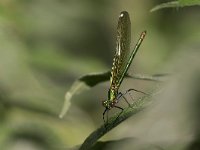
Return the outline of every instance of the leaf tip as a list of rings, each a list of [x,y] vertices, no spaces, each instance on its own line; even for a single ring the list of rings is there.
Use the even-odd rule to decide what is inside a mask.
[[[60,120],[61,119],[62,119],[64,115],[61,113],[59,115]]]
[[[70,100],[72,96],[70,92],[67,92],[65,96],[65,99],[64,104],[61,111],[59,115],[59,119],[60,117],[62,119],[67,112],[70,106],[71,105]]]
[[[59,116],[60,119],[62,119],[66,113],[67,111],[64,107],[63,108],[60,113]]]

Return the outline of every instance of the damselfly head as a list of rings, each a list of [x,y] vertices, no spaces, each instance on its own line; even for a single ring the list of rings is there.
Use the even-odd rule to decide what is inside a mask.
[[[118,103],[118,101],[114,100],[116,101],[112,101],[104,100],[106,101],[102,101],[102,105],[107,109],[111,109],[111,108],[115,107],[116,103]]]
[[[103,101],[102,100],[102,105],[107,109],[111,109],[111,106],[109,101],[107,100]]]

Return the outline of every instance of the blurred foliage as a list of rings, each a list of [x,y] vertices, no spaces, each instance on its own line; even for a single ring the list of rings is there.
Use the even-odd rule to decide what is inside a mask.
[[[160,9],[174,7],[178,8],[179,7],[184,7],[189,6],[200,5],[200,0],[176,0],[178,1],[173,1],[165,3],[163,3],[154,7],[155,8],[151,9],[151,11],[155,11]]]
[[[106,98],[108,87],[107,83],[97,86],[90,90],[73,97],[72,105],[67,115],[61,120],[58,116],[62,108],[65,94],[75,79],[84,74],[95,72],[109,71],[112,64],[112,59],[115,48],[115,32],[118,15],[123,9],[130,13],[132,24],[133,43],[145,28],[149,33],[132,65],[135,73],[153,74],[158,73],[173,73],[174,75],[161,89],[165,92],[159,95],[154,105],[125,122],[104,137],[104,142],[93,149],[104,149],[121,148],[113,140],[117,139],[120,145],[141,149],[161,149],[198,149],[200,144],[199,113],[199,77],[200,21],[200,10],[198,6],[165,9],[151,13],[149,11],[157,5],[164,2],[159,0],[143,1],[92,1],[41,0],[21,1],[11,0],[0,0],[0,134],[0,150],[53,150],[66,149],[82,143],[87,136],[101,124],[103,125],[101,100]],[[128,79],[123,84],[121,90],[124,91],[131,87],[148,91],[156,84]],[[106,142],[111,142],[106,146],[102,146]],[[180,1],[188,4],[189,0]],[[191,1],[196,5],[199,1]],[[128,136],[132,139],[125,140]],[[145,143],[142,147],[140,143]],[[130,142],[132,140],[137,142]]]

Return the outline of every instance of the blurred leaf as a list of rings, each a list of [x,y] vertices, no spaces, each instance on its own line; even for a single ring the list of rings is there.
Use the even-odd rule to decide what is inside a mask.
[[[199,5],[200,5],[200,0],[179,0],[180,4],[180,5],[185,6]]]
[[[59,116],[61,119],[65,115],[69,108],[71,103],[70,102],[71,99],[74,95],[84,91],[102,82],[108,81],[110,78],[110,71],[106,71],[108,72],[98,73],[93,73],[85,75],[76,80],[72,85],[70,89],[65,95],[65,99],[63,107]],[[132,75],[128,74],[127,73],[126,78],[130,78],[143,80],[156,81],[162,81],[162,77],[166,76],[166,74],[160,74],[151,76],[141,75]]]
[[[127,138],[125,138],[117,140],[106,141],[102,142],[98,142],[90,149],[93,150],[107,150],[112,149],[119,150],[123,149],[124,150],[130,150],[130,148],[131,146],[131,149],[144,150],[146,149],[151,150],[162,150],[162,148],[156,145],[153,145],[147,142],[139,140],[135,138],[131,137]]]
[[[61,145],[62,145],[61,141],[57,134],[56,134],[54,130],[48,126],[40,123],[38,121],[38,123],[31,121],[23,121],[14,126],[10,125],[6,125],[13,128],[11,128],[7,129],[7,136],[4,137],[4,141],[0,147],[0,148],[8,150],[13,149],[26,149],[27,147],[35,149],[44,149],[53,150],[57,147]]]
[[[156,6],[151,9],[150,12],[156,11],[160,9],[174,7],[178,7],[179,6],[179,2],[177,1],[173,1],[171,2],[163,3]]]
[[[63,118],[63,117],[66,113],[67,112],[69,107],[70,107],[70,101],[73,95],[77,94],[85,90],[89,89],[89,87],[92,87],[101,82],[109,80],[110,74],[110,72],[105,72],[103,73],[96,73],[85,75],[81,77],[73,83],[69,91],[66,93],[65,98],[64,104],[60,114],[59,117],[62,118]]]
[[[88,72],[92,70],[97,68],[104,69],[105,67],[102,63],[90,57],[85,58],[80,57],[79,59],[78,57],[66,52],[65,53],[61,52],[58,53],[55,49],[47,47],[43,47],[45,48],[38,49],[37,51],[30,52],[29,57],[29,61],[33,67],[40,71],[41,72],[46,72],[46,75],[48,72],[48,75],[53,74],[59,76],[64,76],[66,77],[69,73],[79,74],[79,75],[84,72]],[[76,60],[76,61],[73,60],[77,59]]]
[[[200,5],[200,0],[179,0],[177,1],[173,1],[165,3],[160,4],[156,6],[150,10],[151,12],[159,10],[165,8],[180,7],[191,6]]]

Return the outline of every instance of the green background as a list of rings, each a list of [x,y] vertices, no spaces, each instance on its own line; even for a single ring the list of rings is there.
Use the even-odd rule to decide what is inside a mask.
[[[116,28],[119,13],[124,10],[129,12],[132,25],[132,48],[143,30],[147,30],[147,35],[128,72],[144,74],[170,73],[176,76],[167,82],[163,89],[167,93],[161,94],[158,99],[164,101],[153,108],[130,119],[119,126],[103,137],[103,141],[132,137],[158,145],[166,149],[186,149],[195,143],[199,144],[199,110],[199,96],[198,92],[200,80],[199,71],[200,27],[200,6],[194,6],[162,9],[154,12],[149,12],[152,8],[164,1],[154,0],[117,0],[113,1],[75,0],[1,0],[0,5],[0,149],[5,150],[61,150],[80,145],[89,134],[103,123],[102,116],[103,109],[101,101],[106,99],[109,86],[108,81],[73,97],[71,106],[63,119],[58,117],[64,102],[64,95],[76,79],[82,75],[94,72],[110,71],[115,50]],[[123,92],[132,87],[146,92],[156,85],[152,82],[126,79],[119,90]]]

